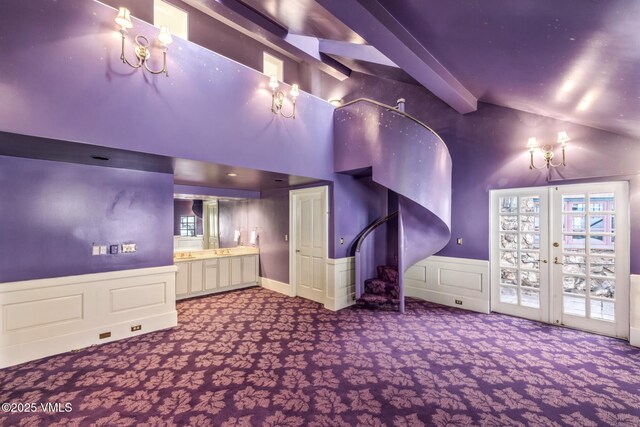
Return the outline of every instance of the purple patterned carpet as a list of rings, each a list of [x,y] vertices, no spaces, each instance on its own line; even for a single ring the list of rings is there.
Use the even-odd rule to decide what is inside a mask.
[[[1,426],[69,426],[84,425],[117,426],[412,426],[432,425],[439,426],[640,426],[640,351],[621,341],[499,315],[482,315],[409,299],[406,314],[350,308],[333,314],[312,302],[256,288],[248,290],[179,302],[179,327],[0,370],[1,403],[71,403],[72,411],[55,413],[0,414]]]

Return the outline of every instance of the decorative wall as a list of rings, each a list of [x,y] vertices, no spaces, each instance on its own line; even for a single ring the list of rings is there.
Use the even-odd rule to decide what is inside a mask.
[[[171,265],[173,248],[171,236],[173,227],[173,175],[148,172],[0,156],[0,282],[6,282]],[[138,252],[125,254],[92,256],[92,244],[109,245],[135,241]]]

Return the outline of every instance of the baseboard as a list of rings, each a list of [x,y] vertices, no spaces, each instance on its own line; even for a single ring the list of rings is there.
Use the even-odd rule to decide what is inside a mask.
[[[259,277],[260,285],[264,288],[276,292],[289,296],[291,296],[291,288],[290,284],[263,277]]]
[[[0,288],[0,369],[9,366],[73,350],[171,327],[177,326],[177,313],[175,307],[175,265],[160,267],[5,283]],[[140,326],[140,331],[131,331],[132,326]],[[100,339],[99,334],[110,333],[108,337]]]
[[[332,311],[337,311],[355,304],[355,256],[335,259],[328,259],[326,266],[326,279],[325,308]]]
[[[489,313],[490,309],[489,292],[489,261],[480,260],[433,256],[416,263],[405,272],[405,295],[422,299],[439,304],[485,313]]]

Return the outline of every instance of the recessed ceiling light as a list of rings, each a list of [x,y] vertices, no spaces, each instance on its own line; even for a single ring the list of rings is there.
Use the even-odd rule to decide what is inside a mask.
[[[227,173],[227,176],[231,177],[235,177],[238,175],[235,173]]]
[[[106,161],[111,160],[107,157],[99,156],[90,156],[94,159],[97,160]]]

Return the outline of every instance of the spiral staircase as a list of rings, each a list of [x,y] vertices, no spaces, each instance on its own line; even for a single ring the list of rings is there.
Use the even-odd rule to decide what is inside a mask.
[[[371,180],[398,194],[398,210],[382,217],[360,233],[355,243],[356,301],[360,304],[386,306],[395,305],[400,312],[404,312],[404,273],[413,264],[436,253],[446,245],[450,238],[451,196],[451,158],[444,142],[435,131],[405,112],[373,100],[361,98],[338,107],[334,114],[334,170],[339,173],[356,174],[371,170]],[[397,266],[378,266],[378,277],[363,280],[365,258],[360,256],[360,246],[375,229],[397,216],[398,233]]]

